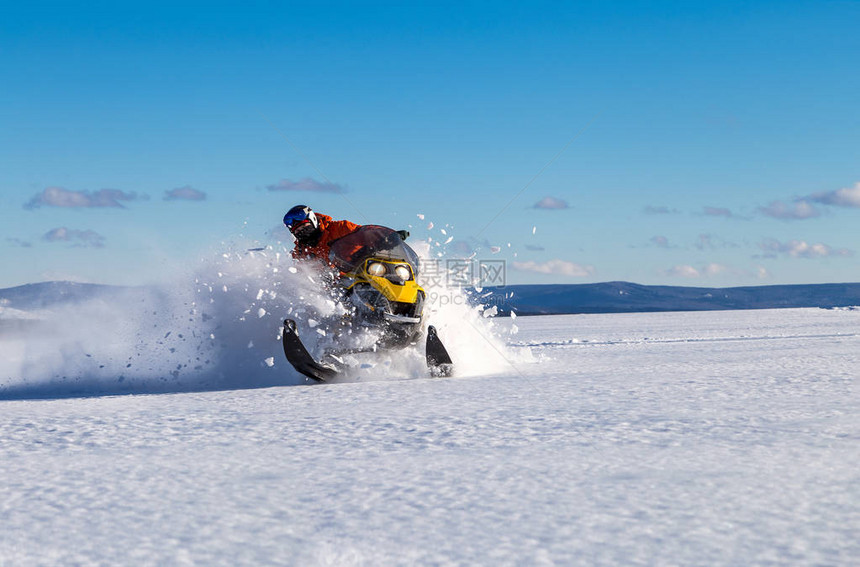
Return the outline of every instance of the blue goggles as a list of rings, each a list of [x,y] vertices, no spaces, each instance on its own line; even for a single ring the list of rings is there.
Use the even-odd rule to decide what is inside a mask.
[[[288,212],[284,217],[283,221],[286,226],[292,226],[293,224],[308,220],[309,216],[305,208],[300,210]]]

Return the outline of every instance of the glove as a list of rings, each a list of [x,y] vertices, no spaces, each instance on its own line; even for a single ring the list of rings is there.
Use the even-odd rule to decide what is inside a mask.
[[[397,233],[401,238],[404,242],[410,235],[409,231],[405,230],[398,230]]]

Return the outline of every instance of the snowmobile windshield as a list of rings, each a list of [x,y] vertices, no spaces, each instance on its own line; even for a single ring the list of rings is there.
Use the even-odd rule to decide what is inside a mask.
[[[341,270],[345,272],[353,272],[368,258],[373,257],[387,260],[404,262],[410,264],[415,274],[419,272],[419,259],[414,250],[405,243],[397,232],[389,228],[376,225],[364,225],[355,231],[330,243],[330,260]]]

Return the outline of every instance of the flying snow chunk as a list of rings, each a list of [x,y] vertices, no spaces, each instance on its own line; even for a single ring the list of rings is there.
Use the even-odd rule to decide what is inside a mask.
[[[317,321],[313,319],[308,319],[308,325],[312,328],[314,328],[319,324],[318,321]]]
[[[532,231],[533,236],[535,233],[536,235],[536,226],[533,226]]]
[[[297,268],[290,266],[288,269],[289,272],[294,274],[298,272]]]
[[[495,246],[491,246],[490,250],[492,254],[496,254],[500,252],[501,251],[501,247]]]
[[[429,222],[427,226],[427,230],[429,230],[433,229],[434,225],[434,223],[433,222]]]
[[[426,215],[418,213],[417,216],[420,220],[424,220]]]
[[[274,357],[267,357],[263,362],[269,367],[273,367],[274,365]]]
[[[259,319],[265,316],[267,312],[266,311],[264,308],[259,308],[257,314]]]

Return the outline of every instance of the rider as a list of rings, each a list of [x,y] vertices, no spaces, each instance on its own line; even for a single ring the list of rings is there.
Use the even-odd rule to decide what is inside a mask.
[[[296,205],[289,210],[284,217],[283,222],[296,239],[295,246],[292,252],[293,258],[302,259],[317,258],[329,265],[330,244],[334,241],[361,228],[358,224],[345,220],[335,221],[330,216],[312,211],[310,207],[303,205]]]

